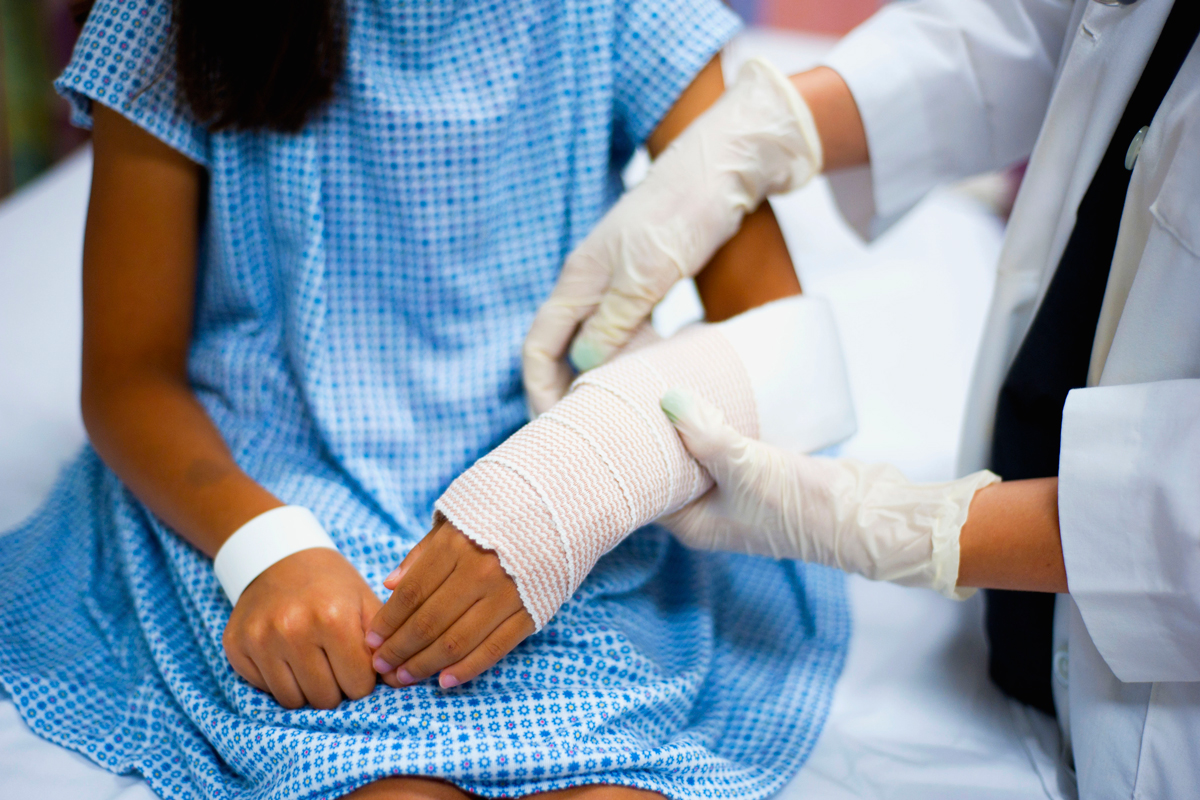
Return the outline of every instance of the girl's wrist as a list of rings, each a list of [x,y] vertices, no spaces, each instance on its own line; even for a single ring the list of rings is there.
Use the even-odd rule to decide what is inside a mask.
[[[337,546],[311,511],[301,506],[279,506],[256,516],[237,529],[221,546],[214,559],[214,572],[232,605],[236,605],[239,598],[249,584],[270,567],[291,555],[304,550],[318,548],[337,550]]]

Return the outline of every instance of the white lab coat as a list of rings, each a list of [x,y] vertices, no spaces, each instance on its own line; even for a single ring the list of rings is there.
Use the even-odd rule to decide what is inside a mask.
[[[1081,798],[1200,798],[1200,47],[1194,47],[1156,116],[1136,161],[1093,351],[1089,387],[1072,392],[1064,410],[1058,509],[1071,601],[1060,600],[1056,692],[1072,746]],[[963,473],[986,466],[998,390],[1066,245],[1078,207],[1171,8],[1171,0],[1142,0],[1129,7],[1111,7],[1087,0],[918,0],[890,5],[842,41],[825,62],[845,78],[862,113],[871,153],[870,188],[876,225],[899,215],[937,183],[1006,165],[1033,154],[1009,224],[966,417],[960,466]]]

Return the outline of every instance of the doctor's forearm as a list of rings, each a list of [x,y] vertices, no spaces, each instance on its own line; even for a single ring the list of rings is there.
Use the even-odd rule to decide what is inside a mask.
[[[1068,589],[1060,536],[1057,504],[1058,478],[1001,482],[979,490],[972,501],[967,521],[962,528],[960,542],[961,550],[958,585],[964,587],[990,588],[1065,593]]]
[[[862,165],[869,161],[868,144],[862,118],[849,86],[835,70],[823,66],[792,76],[791,81],[810,108],[822,144],[824,159],[824,169],[828,171]]]

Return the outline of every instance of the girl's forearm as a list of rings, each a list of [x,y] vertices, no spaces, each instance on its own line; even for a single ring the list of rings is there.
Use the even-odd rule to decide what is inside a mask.
[[[719,250],[694,280],[709,322],[719,322],[772,301],[800,294],[801,286],[784,238],[770,204],[764,201],[757,210],[746,216],[739,231]]]
[[[211,557],[237,528],[257,515],[284,504],[240,469],[220,434],[188,386],[168,377],[148,374],[129,378],[111,387],[86,384],[83,400],[84,419],[94,448],[131,491],[173,530]]]
[[[210,556],[244,522],[281,503],[239,469],[220,434],[188,385],[187,365],[195,292],[200,206],[204,176],[200,167],[115,112],[98,103],[94,104],[94,163],[83,259],[83,365],[81,407],[89,436],[97,452],[139,499],[182,536]]]
[[[978,491],[971,504],[968,518],[961,532],[961,546],[958,586],[1066,593],[1068,589],[1060,536],[1057,503],[1057,477],[997,483]]]

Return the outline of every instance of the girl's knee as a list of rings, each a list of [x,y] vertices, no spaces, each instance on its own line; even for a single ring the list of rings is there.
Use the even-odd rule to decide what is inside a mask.
[[[419,777],[399,776],[380,779],[357,789],[345,796],[345,800],[468,800],[471,796],[454,786],[443,781]]]
[[[448,783],[439,780],[416,777],[401,776],[381,779],[361,787],[347,795],[345,800],[468,800],[476,796],[467,793]],[[633,788],[600,784],[559,790],[527,796],[539,800],[662,800],[663,796],[659,793]]]

